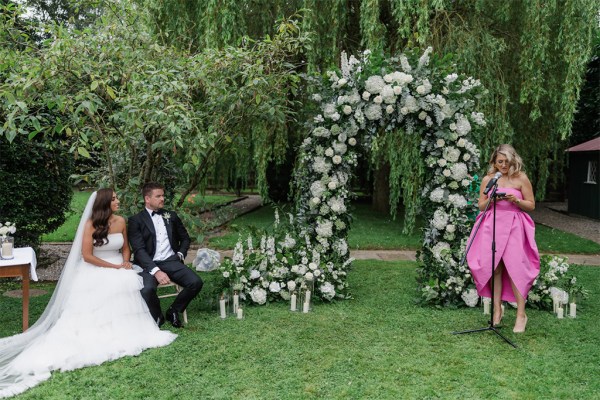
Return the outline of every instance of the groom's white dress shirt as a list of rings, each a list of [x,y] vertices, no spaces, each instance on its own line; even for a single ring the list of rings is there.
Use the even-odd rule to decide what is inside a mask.
[[[155,252],[153,257],[153,261],[162,261],[174,255],[175,253],[172,249],[169,240],[167,231],[164,220],[163,216],[158,214],[152,215],[153,210],[146,208],[147,211],[150,215],[155,229],[156,235],[156,247]],[[157,266],[150,271],[150,274],[154,275],[159,269]]]

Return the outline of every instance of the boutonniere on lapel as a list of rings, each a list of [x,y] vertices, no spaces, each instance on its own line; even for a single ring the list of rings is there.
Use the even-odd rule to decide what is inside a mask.
[[[165,224],[167,224],[167,226],[170,222],[171,214],[169,212],[165,212],[162,214],[162,218],[164,219]]]

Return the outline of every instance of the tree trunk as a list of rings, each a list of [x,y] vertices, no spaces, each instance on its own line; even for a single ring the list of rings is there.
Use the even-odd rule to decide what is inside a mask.
[[[373,210],[388,213],[390,212],[390,196],[389,181],[390,165],[386,162],[377,169],[374,174],[374,187],[372,199],[372,206]]]

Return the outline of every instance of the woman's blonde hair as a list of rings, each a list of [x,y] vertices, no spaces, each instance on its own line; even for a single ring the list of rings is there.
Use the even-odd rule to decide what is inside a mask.
[[[502,144],[495,149],[489,161],[489,165],[488,174],[495,174],[498,170],[495,165],[496,160],[499,154],[504,155],[507,159],[509,164],[509,168],[508,175],[510,177],[518,174],[523,171],[523,164],[522,159],[511,145],[507,144]]]

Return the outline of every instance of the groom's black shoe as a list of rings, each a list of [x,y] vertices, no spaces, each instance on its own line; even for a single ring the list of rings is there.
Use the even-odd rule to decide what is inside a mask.
[[[159,317],[156,322],[159,328],[165,323],[165,319],[162,315],[160,316]]]
[[[179,328],[183,327],[183,325],[179,317],[179,313],[173,309],[169,308],[166,313],[166,320],[170,322],[171,323],[173,327]]]

